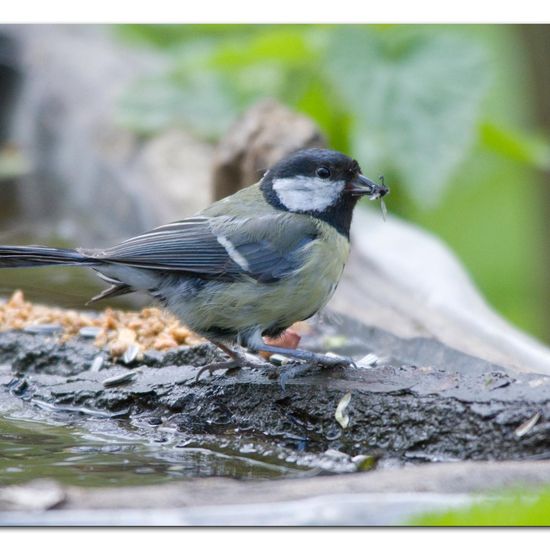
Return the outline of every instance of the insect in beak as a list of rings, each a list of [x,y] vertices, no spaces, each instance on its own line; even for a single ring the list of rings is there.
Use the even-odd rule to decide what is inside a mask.
[[[386,220],[387,210],[383,197],[389,193],[389,188],[384,183],[384,177],[380,175],[380,181],[379,185],[361,174],[359,174],[351,181],[346,190],[353,196],[366,196],[370,201],[380,199],[380,202],[383,219]]]
[[[382,177],[379,185],[361,174],[358,174],[348,185],[346,190],[353,196],[367,196],[371,200],[375,200],[384,197],[390,190],[384,185]]]
[[[385,193],[382,195],[380,195],[380,204],[382,215],[384,222],[386,221],[387,213],[387,208],[383,197],[389,193],[389,189],[384,183],[384,177],[382,174],[379,178],[381,185],[385,190]],[[369,200],[373,200],[372,198]]]

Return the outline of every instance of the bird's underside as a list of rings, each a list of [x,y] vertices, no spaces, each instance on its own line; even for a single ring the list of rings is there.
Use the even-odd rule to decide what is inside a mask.
[[[279,346],[272,343],[268,344],[263,339],[264,335],[272,336],[271,340],[277,342],[277,336],[282,335],[291,323],[287,322],[283,325],[275,321],[269,328],[263,330],[259,326],[246,327],[239,333],[233,332],[216,327],[194,326],[188,323],[193,330],[214,344],[230,358],[226,361],[218,361],[201,368],[197,376],[197,380],[205,372],[213,373],[220,370],[239,368],[268,368],[273,370],[273,365],[259,356],[247,352],[261,353],[269,355],[276,354],[285,357],[290,361],[284,366],[288,372],[286,377],[290,376],[295,370],[296,364],[304,363],[332,367],[332,366],[353,364],[352,359],[321,354],[299,349]],[[113,285],[92,299],[95,301],[109,297],[113,297],[136,291],[131,286],[100,274],[102,278]],[[164,305],[170,309],[171,296],[156,290],[148,291]],[[190,310],[195,311],[193,301],[197,298],[189,291]],[[186,321],[184,315],[181,320]],[[159,277],[165,275],[158,273]]]

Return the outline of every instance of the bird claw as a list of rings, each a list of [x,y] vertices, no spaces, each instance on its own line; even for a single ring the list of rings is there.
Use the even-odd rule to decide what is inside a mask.
[[[231,361],[219,362],[211,363],[201,368],[200,369],[195,378],[195,382],[198,382],[203,373],[207,371],[211,375],[218,370],[229,370],[234,368],[238,368],[241,366],[234,360],[229,360]]]
[[[311,354],[308,356],[286,364],[279,376],[279,384],[284,392],[287,381],[308,370],[313,364],[322,367],[330,367],[345,366],[358,367],[352,358],[329,353],[324,355],[320,354]],[[266,362],[248,354],[234,352],[235,356],[233,359],[222,362],[215,362],[205,366],[200,369],[195,378],[197,383],[204,372],[209,372],[211,375],[218,370],[229,370],[242,368],[268,369],[272,372],[274,367],[271,363]]]
[[[281,372],[278,378],[278,381],[282,391],[284,392],[286,389],[286,383],[291,379],[295,378],[296,376],[305,372],[311,368],[311,365],[307,363],[296,362],[285,365],[285,368]]]
[[[329,355],[319,356],[318,360],[312,362],[304,361],[289,363],[285,365],[278,378],[279,383],[282,391],[285,391],[287,382],[292,379],[308,370],[315,365],[319,366],[323,368],[339,366],[347,366],[356,367],[356,363],[352,358],[340,356],[333,354],[327,354]]]
[[[253,360],[250,356],[239,354],[233,359],[227,361],[210,363],[200,369],[195,378],[195,382],[198,382],[204,372],[209,372],[211,375],[218,370],[230,370],[244,368],[264,368],[269,367],[271,370],[272,365],[264,361]]]

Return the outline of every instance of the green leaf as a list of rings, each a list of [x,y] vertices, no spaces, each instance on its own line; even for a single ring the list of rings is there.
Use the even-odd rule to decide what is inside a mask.
[[[500,495],[497,499],[494,495],[470,506],[438,512],[424,514],[413,519],[411,523],[415,525],[429,526],[550,526],[550,492],[547,488],[539,492],[531,490],[510,492]]]
[[[242,110],[260,98],[275,97],[290,105],[296,105],[305,94],[315,76],[315,61],[326,40],[326,28],[306,29],[295,26],[265,26],[258,35],[256,27],[236,39],[233,34],[220,32],[220,40],[212,40],[211,32],[197,32],[194,39],[182,40],[179,45],[173,44],[166,53],[167,64],[165,72],[139,82],[121,98],[118,121],[134,130],[146,134],[159,131],[168,126],[182,124],[209,139],[218,138]],[[334,117],[329,111],[329,118],[333,121]]]
[[[314,56],[314,52],[310,47],[307,40],[307,35],[300,31],[284,28],[272,30],[246,41],[240,37],[224,44],[211,59],[211,68],[231,70],[255,63],[267,63],[275,61],[286,65],[304,62]]]
[[[329,146],[337,150],[346,151],[350,149],[349,137],[352,117],[340,104],[331,82],[317,74],[308,79],[303,78],[304,86],[301,93],[294,102],[294,107],[299,111],[311,117],[329,139]]]
[[[203,138],[210,139],[216,138],[228,129],[239,109],[239,99],[233,95],[230,87],[224,85],[220,76],[211,73],[197,72],[192,74],[184,84],[170,75],[162,75],[140,81],[119,100],[118,116],[119,122],[141,134],[151,134],[168,127],[182,126],[192,129]]]
[[[222,39],[228,36],[243,36],[257,32],[261,32],[266,27],[261,25],[250,25],[240,24],[236,25],[224,24],[127,24],[123,25],[116,25],[114,29],[118,37],[129,43],[151,46],[163,50],[180,47],[183,43],[207,37],[217,39]]]
[[[547,170],[550,168],[550,142],[545,138],[502,127],[490,121],[484,121],[480,126],[480,137],[482,144],[491,150],[505,157],[521,162],[538,169]]]
[[[475,140],[479,109],[487,88],[489,69],[484,50],[481,45],[457,33],[416,30],[401,26],[379,29],[367,27],[341,28],[334,34],[332,45],[328,50],[330,74],[339,90],[343,101],[356,118],[351,136],[353,152],[363,163],[366,172],[377,174],[388,171],[396,175],[417,203],[426,206],[434,206],[449,183],[453,174]]]

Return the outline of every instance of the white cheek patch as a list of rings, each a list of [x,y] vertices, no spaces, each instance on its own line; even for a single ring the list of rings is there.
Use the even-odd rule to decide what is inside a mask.
[[[344,189],[345,181],[332,181],[315,177],[299,176],[291,178],[282,178],[274,179],[272,186],[282,204],[290,211],[296,212],[317,211],[322,211],[337,201]]]

